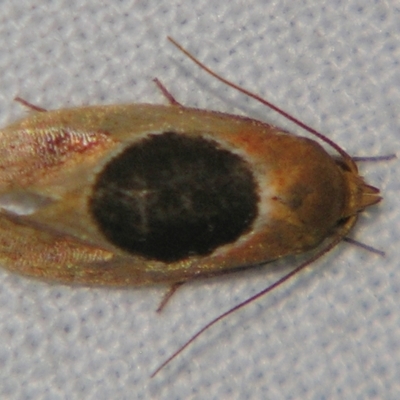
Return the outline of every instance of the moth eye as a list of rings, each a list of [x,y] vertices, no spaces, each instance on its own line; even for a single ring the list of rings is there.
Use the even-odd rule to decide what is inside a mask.
[[[89,203],[89,209],[100,230],[107,239],[116,246],[128,252],[164,262],[175,262],[192,255],[208,255],[220,246],[233,242],[250,229],[257,215],[259,198],[257,186],[249,164],[238,155],[220,147],[218,143],[198,136],[194,137],[170,132],[159,134],[151,134],[144,139],[131,145],[109,162],[98,176]]]

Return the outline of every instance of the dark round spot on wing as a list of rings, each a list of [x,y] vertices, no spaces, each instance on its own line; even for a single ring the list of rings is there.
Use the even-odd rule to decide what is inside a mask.
[[[130,253],[165,262],[173,262],[181,260],[192,255],[208,255],[221,245],[233,242],[249,229],[258,212],[258,189],[248,163],[239,156],[219,146],[217,142],[199,137],[192,137],[172,132],[167,132],[160,134],[153,134],[142,140],[131,145],[108,163],[98,177],[89,205],[91,212],[101,231],[111,243]]]

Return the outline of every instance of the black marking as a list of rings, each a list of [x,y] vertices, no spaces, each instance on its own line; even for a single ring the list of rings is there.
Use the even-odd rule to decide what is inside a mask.
[[[258,189],[248,163],[238,155],[220,147],[218,143],[201,137],[192,137],[172,132],[166,132],[161,134],[154,134],[130,146],[108,163],[97,179],[89,207],[103,234],[115,245],[130,253],[165,262],[175,262],[193,255],[208,255],[221,245],[236,241],[242,234],[249,230],[257,215],[259,198]]]

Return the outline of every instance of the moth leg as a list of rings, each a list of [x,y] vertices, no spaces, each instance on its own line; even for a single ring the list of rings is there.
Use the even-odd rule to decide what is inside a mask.
[[[37,106],[25,100],[18,96],[14,98],[14,101],[18,102],[23,105],[35,111],[40,112],[46,112],[47,110],[47,109]]]
[[[159,89],[166,98],[170,104],[170,105],[174,106],[178,106],[183,107],[173,96],[160,81],[158,78],[154,78],[153,80]]]
[[[164,308],[171,298],[175,293],[185,282],[177,282],[173,284],[172,284],[168,290],[163,297],[156,311],[158,313],[160,313]]]

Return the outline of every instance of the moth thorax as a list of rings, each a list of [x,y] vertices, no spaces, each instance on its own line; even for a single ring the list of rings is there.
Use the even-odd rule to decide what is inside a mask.
[[[215,141],[197,135],[193,136],[169,132],[158,134],[151,134],[139,141],[131,144],[107,164],[97,178],[89,205],[93,217],[103,235],[114,245],[130,253],[165,262],[175,262],[191,256],[208,255],[220,246],[234,242],[250,228],[257,215],[259,202],[258,189],[249,163],[240,156],[222,146]]]

